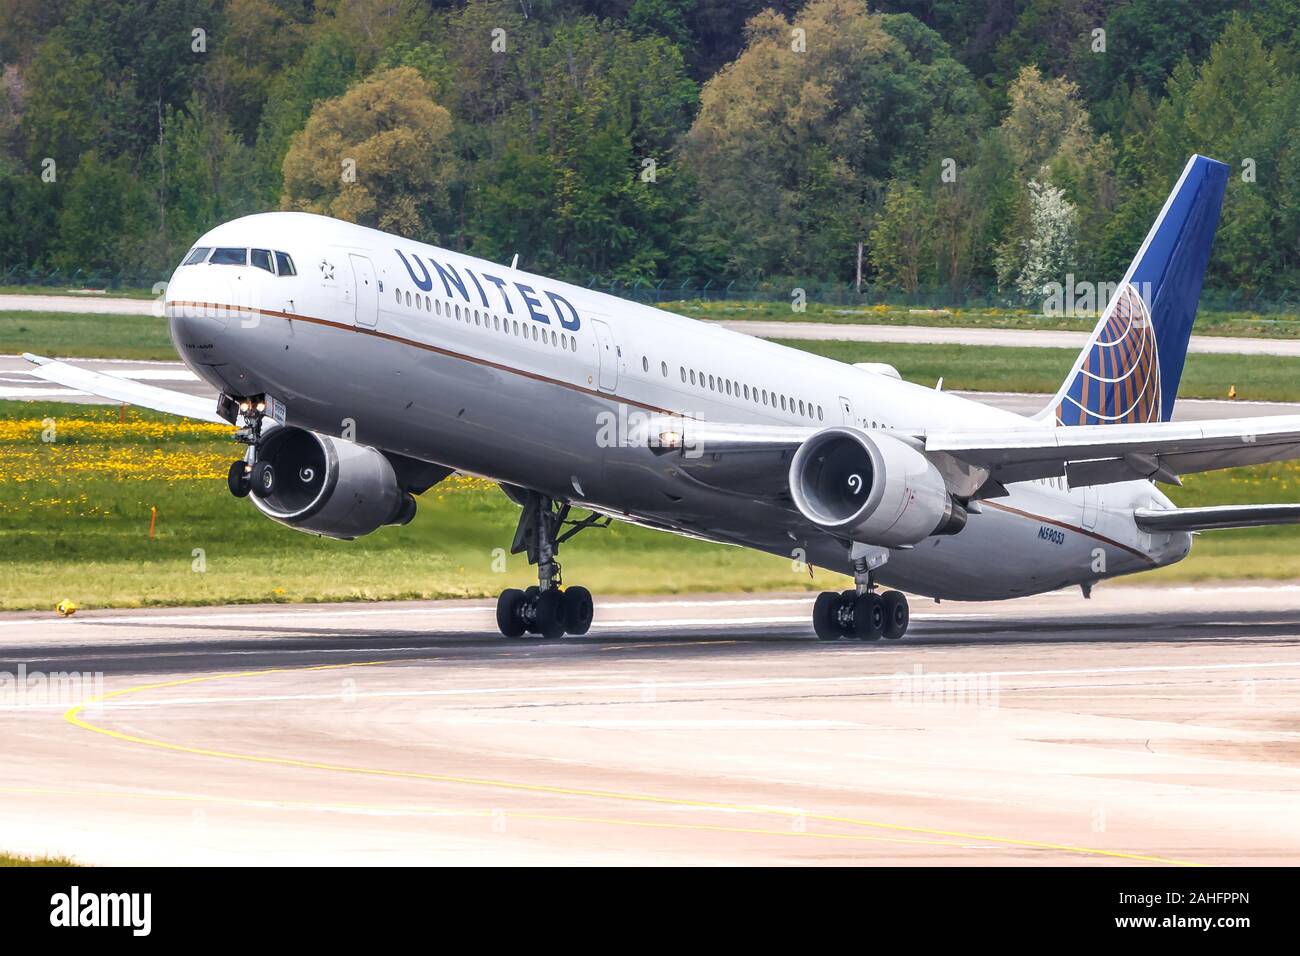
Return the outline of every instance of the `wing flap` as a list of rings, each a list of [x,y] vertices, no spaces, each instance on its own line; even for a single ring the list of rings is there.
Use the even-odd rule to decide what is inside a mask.
[[[145,384],[82,368],[60,361],[25,353],[23,357],[36,366],[30,375],[80,391],[119,402],[198,420],[216,423],[229,424],[217,415],[214,404],[210,399]]]

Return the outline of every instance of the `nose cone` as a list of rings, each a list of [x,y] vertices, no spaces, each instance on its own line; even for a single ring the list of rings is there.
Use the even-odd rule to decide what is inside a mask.
[[[257,330],[266,290],[263,270],[237,266],[198,264],[178,267],[168,284],[166,306],[170,334],[177,352],[190,368],[206,378],[210,377],[205,369],[231,361],[232,335],[237,331],[244,340]]]

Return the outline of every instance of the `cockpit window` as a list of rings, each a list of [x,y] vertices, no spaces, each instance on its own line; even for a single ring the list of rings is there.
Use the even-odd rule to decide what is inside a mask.
[[[263,249],[251,249],[251,264],[255,267],[263,269],[274,274],[274,268],[272,262],[271,251]]]
[[[215,264],[246,265],[248,250],[241,248],[215,248],[208,264]]]
[[[211,247],[195,247],[184,261],[184,265],[198,264],[204,261],[211,250]]]
[[[275,251],[274,255],[280,276],[292,276],[296,275],[296,270],[290,255],[280,251]]]

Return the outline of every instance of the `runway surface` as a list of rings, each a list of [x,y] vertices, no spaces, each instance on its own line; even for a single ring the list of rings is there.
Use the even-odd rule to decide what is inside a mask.
[[[0,716],[6,771],[0,787],[0,846],[9,851],[63,853],[94,863],[816,864],[1296,864],[1300,852],[1300,586],[1157,589],[1112,585],[1085,602],[1075,591],[999,605],[913,603],[913,630],[901,643],[816,642],[807,623],[811,595],[598,600],[597,624],[588,636],[551,642],[507,641],[494,636],[490,601],[93,612],[62,620],[46,614],[0,614],[0,670],[10,675]],[[79,702],[69,681],[42,692],[34,674],[103,672]]]
[[[192,394],[216,398],[216,392],[179,362],[87,359],[77,358],[67,360],[79,366]],[[33,377],[31,373],[32,365],[20,356],[0,355],[0,399],[59,401],[90,404],[107,404],[106,400]],[[1290,403],[1187,399],[1179,399],[1174,417],[1181,421],[1289,414],[1300,414],[1300,405]],[[1044,394],[1001,392],[966,392],[954,390],[954,393],[1022,414],[1033,415],[1046,406],[1050,396]]]

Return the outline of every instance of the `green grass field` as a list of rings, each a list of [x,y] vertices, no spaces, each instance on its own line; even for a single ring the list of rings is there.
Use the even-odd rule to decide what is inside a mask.
[[[349,543],[316,538],[279,526],[227,493],[223,473],[239,448],[220,436],[222,427],[180,422],[154,413],[131,411],[120,425],[117,408],[0,401],[0,609],[50,609],[65,598],[85,607],[493,596],[506,586],[528,584],[535,576],[522,556],[509,556],[499,572],[500,549],[508,547],[518,511],[495,486],[473,479],[452,479],[423,494],[415,521]],[[604,594],[819,589],[845,586],[846,579],[818,571],[814,581],[784,559],[617,524],[610,529],[585,531],[562,551],[567,579]],[[1200,537],[1191,558],[1179,566],[1130,581],[1300,577],[1300,529],[1280,528],[1217,533]],[[1300,499],[1300,465],[1291,463],[1190,477],[1173,495],[1183,505]],[[155,534],[148,533],[156,507]]]
[[[787,302],[705,301],[663,303],[662,308],[698,319],[800,322],[913,326],[1032,329],[1091,330],[1096,324],[1096,316],[1048,316],[1025,309],[1006,309],[977,307],[938,309],[886,305],[862,306],[832,305],[809,302],[803,312],[795,312]],[[1227,336],[1295,338],[1300,335],[1300,315],[1293,313],[1261,314],[1243,311],[1230,312],[1203,310],[1197,316],[1196,327],[1198,334]]]
[[[783,344],[848,362],[867,361],[893,363],[907,380],[931,385],[943,376],[946,388],[981,391],[1055,392],[1077,354],[1069,349],[778,340]],[[176,360],[164,320],[143,316],[104,316],[54,313],[0,312],[0,353],[34,352],[42,355],[168,360]],[[1300,358],[1264,356],[1189,355],[1179,395],[1195,398],[1223,398],[1233,384],[1242,400],[1300,401]]]
[[[1073,350],[1049,348],[1010,348],[983,346],[778,340],[783,344],[848,362],[884,362],[894,365],[906,380],[932,386],[942,376],[947,390],[1034,392],[1055,393],[1078,355]],[[1300,401],[1300,358],[1273,356],[1196,354],[1188,355],[1179,389],[1180,398],[1226,398],[1230,386],[1235,385],[1239,400]]]
[[[166,321],[152,316],[88,314],[76,313],[8,311],[0,313],[0,354],[19,354],[29,352],[55,357],[115,358],[176,361],[177,356],[169,338]]]
[[[128,411],[126,426],[117,425],[117,408],[0,401],[0,608],[51,608],[64,598],[88,606],[495,596],[502,588],[536,581],[523,555],[508,555],[501,573],[498,550],[509,546],[519,511],[493,484],[455,477],[423,494],[415,521],[349,543],[313,537],[273,523],[225,490],[225,469],[243,447],[218,436],[224,427],[184,423],[148,412]],[[815,582],[794,570],[789,560],[618,524],[607,530],[586,530],[562,551],[566,579],[605,593],[793,589],[843,585],[820,571]],[[42,442],[42,419],[54,420],[56,441]],[[155,537],[148,537],[152,508],[157,508]]]

